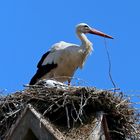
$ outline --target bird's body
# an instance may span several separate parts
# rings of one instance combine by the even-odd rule
[[[58,81],[63,82],[68,81],[70,84],[71,78],[72,76],[73,78],[74,73],[77,69],[78,68],[82,68],[87,57],[91,52],[93,50],[92,45],[92,44],[87,38],[85,35],[85,33],[89,33],[91,28],[86,24],[82,23],[83,24],[79,24],[76,29],[76,32],[82,43],[80,46],[75,44],[69,43],[62,41],[58,43],[54,44],[50,51],[49,51],[43,55],[37,66],[38,68],[38,69],[36,73],[33,77],[30,82],[30,85],[32,85],[39,81],[37,80],[46,79],[54,79]],[[111,37],[107,35],[102,33],[103,32],[97,32],[104,35],[104,37],[112,38]]]

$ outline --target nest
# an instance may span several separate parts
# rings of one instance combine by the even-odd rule
[[[24,90],[4,97],[0,97],[0,135],[3,140],[5,136],[10,127],[15,123],[18,117],[24,109],[29,103],[45,117],[49,119],[51,123],[53,123],[58,129],[62,131],[67,135],[67,132],[73,131],[73,132],[79,129],[81,125],[88,125],[88,128],[91,124],[90,123],[96,112],[103,111],[105,114],[107,121],[111,138],[111,139],[115,140],[119,139],[120,140],[124,140],[127,138],[132,138],[139,139],[140,133],[139,118],[139,114],[132,106],[130,100],[124,97],[123,93],[116,92],[104,90],[97,90],[96,88],[82,87],[70,87],[65,89],[57,88],[49,88],[41,85],[31,86]]]

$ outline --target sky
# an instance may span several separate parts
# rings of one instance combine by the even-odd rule
[[[109,0],[104,1],[102,0],[72,0],[68,1],[64,0],[23,0],[6,0],[4,1],[0,1],[0,91],[9,93],[24,89],[23,85],[28,83],[37,70],[36,65],[43,54],[50,49],[53,44],[60,41],[64,41],[81,45],[80,42],[75,33],[75,26],[79,23],[83,22],[88,24],[92,27],[104,32],[114,37],[114,40],[106,39],[106,44],[110,55],[112,68],[111,69],[111,75],[117,87],[126,92],[140,93],[140,74],[139,76],[140,68],[140,31],[140,1],[124,0],[119,0],[115,1]],[[83,69],[76,72],[74,77],[82,80],[84,84],[102,89],[111,89],[113,86],[108,75],[109,64],[108,61],[104,38],[93,35],[88,35],[89,40],[93,43],[94,51],[88,58]]]

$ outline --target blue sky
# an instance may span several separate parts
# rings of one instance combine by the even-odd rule
[[[109,0],[104,1],[98,0],[88,0],[84,1],[80,0],[72,0],[68,1],[64,0],[40,0],[42,1],[34,0],[7,0],[3,1],[0,1],[0,68],[0,91],[7,89],[7,93],[23,89],[23,84],[27,84],[36,71],[36,66],[43,53],[44,53],[55,43],[63,40],[64,41],[79,44],[81,44],[75,34],[75,25],[79,23],[84,22],[95,28],[96,28],[114,37],[114,40],[106,39],[112,63],[112,77],[119,88],[124,91],[135,91],[140,92],[140,75],[139,77],[140,67],[139,63],[140,59],[140,7],[139,9],[140,1],[125,1],[119,0],[115,1]],[[109,89],[113,87],[108,76],[108,61],[105,48],[104,39],[93,35],[88,35],[88,37],[94,46],[94,51],[88,58],[83,69],[76,72],[75,77],[82,79],[89,83],[90,86],[94,86],[98,88]]]

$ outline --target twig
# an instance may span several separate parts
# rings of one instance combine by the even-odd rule
[[[109,77],[114,87],[114,89],[118,88],[117,87],[112,77],[111,70],[111,60],[107,46],[106,39],[104,37],[104,42],[107,55],[109,66],[109,71],[108,69]],[[115,92],[116,90],[113,91]]]
[[[126,99],[122,101],[118,104],[115,106],[118,107],[119,106],[128,100],[129,99]]]
[[[65,106],[66,113],[67,119],[67,125],[69,129],[70,127],[70,122],[68,110],[67,106]]]

